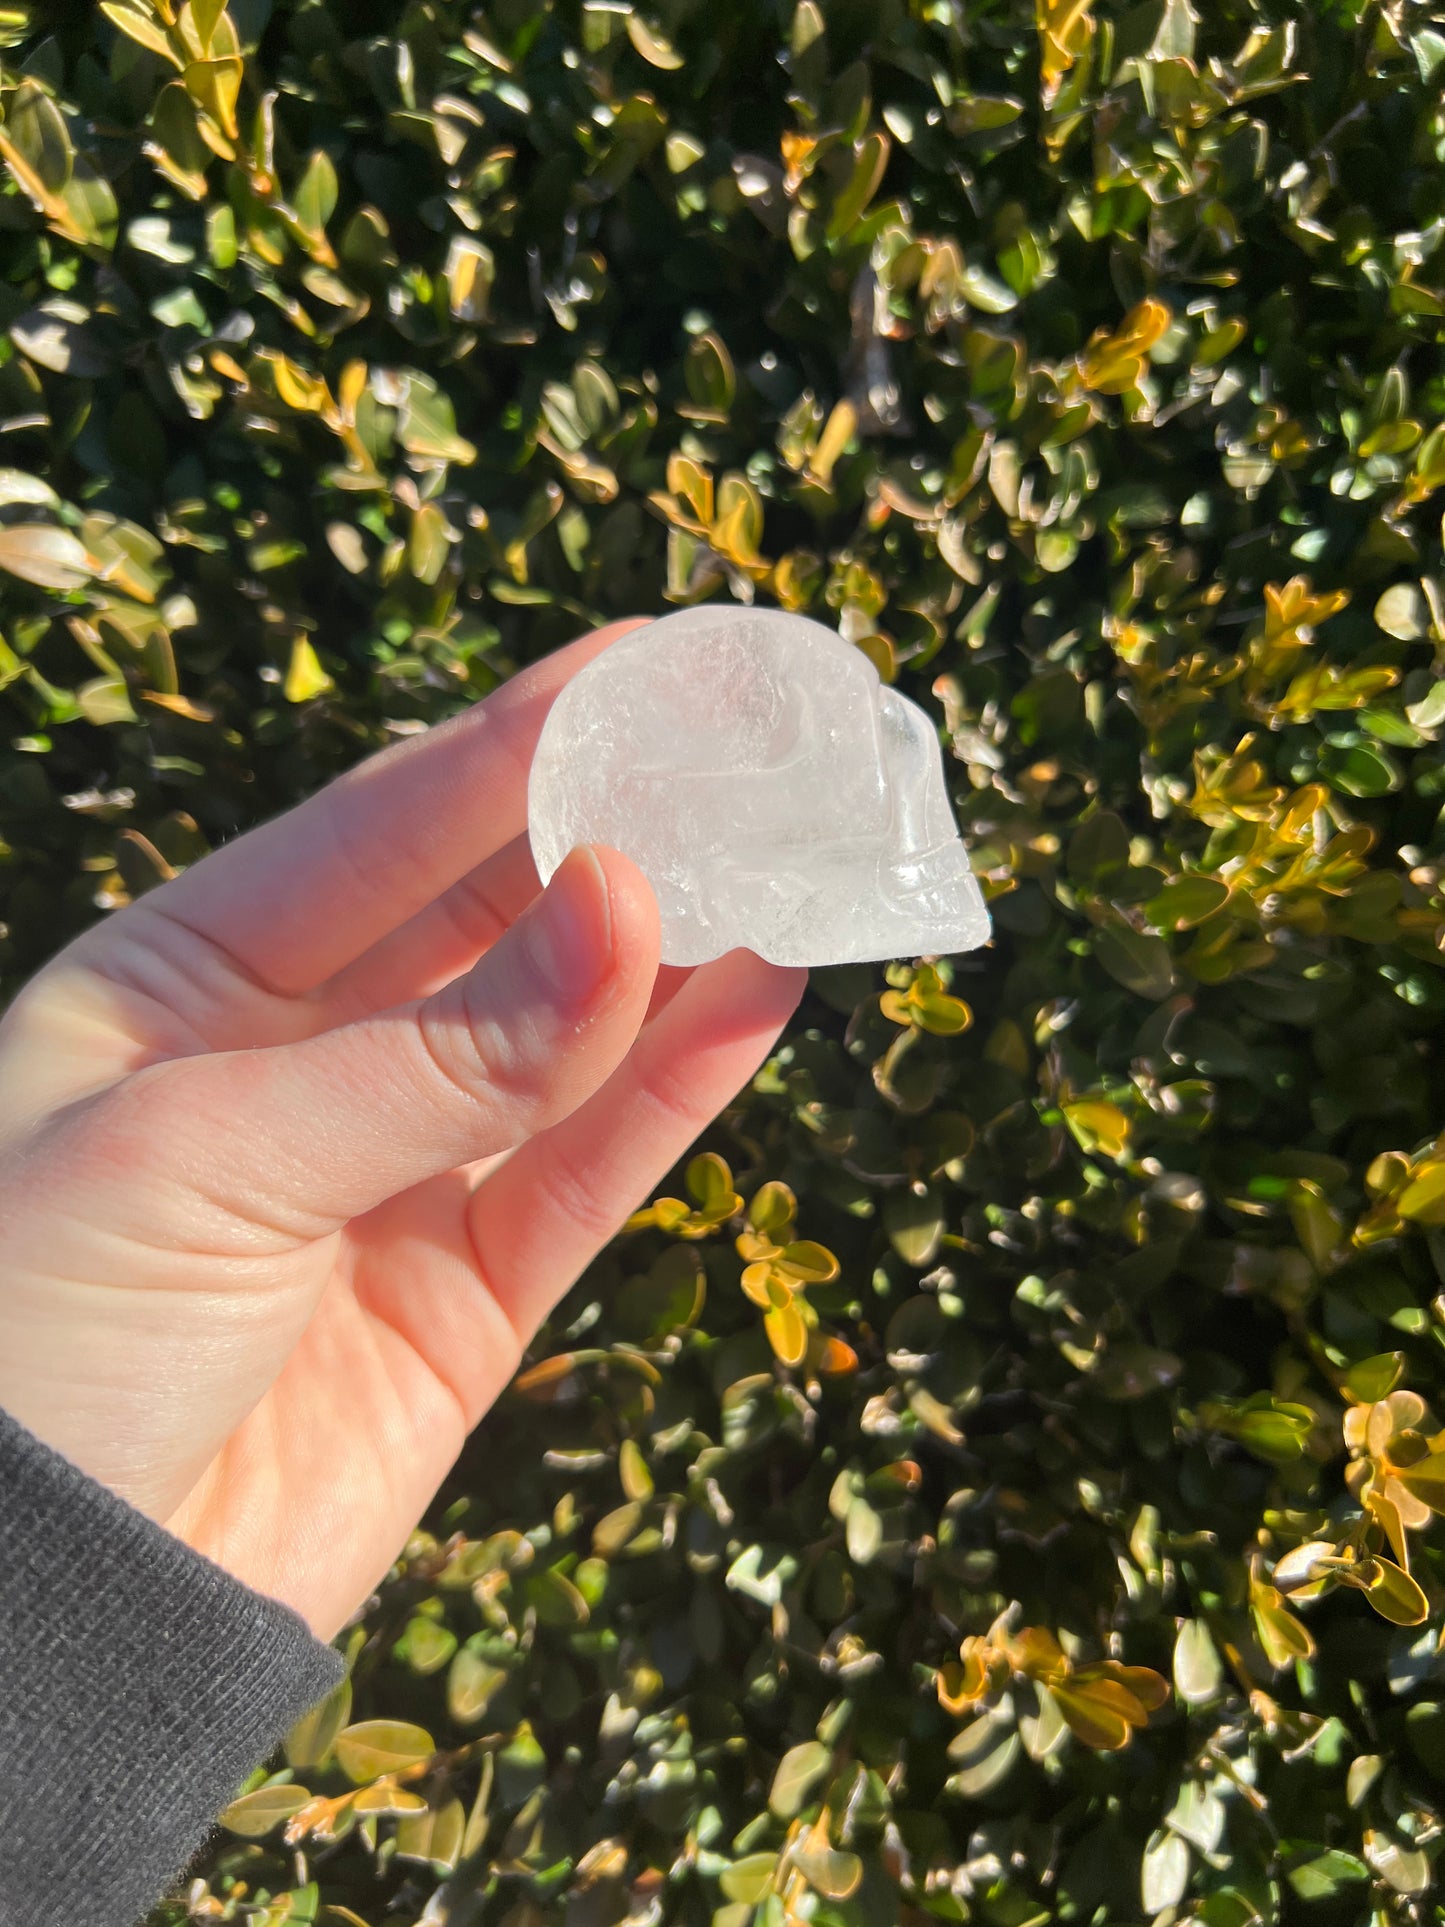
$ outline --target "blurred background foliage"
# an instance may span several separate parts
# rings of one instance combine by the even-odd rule
[[[230,1807],[213,1850],[157,1920],[588,1927],[1205,1922],[1211,1927],[1432,1919],[1444,1771],[1445,1141],[1439,1093],[1444,916],[1445,12],[1423,0],[723,0],[42,0],[5,0],[0,79],[0,966],[11,989],[72,931],[598,619],[712,597],[756,598],[823,616],[939,717],[960,815],[997,919],[993,947],[959,960],[818,972],[791,1035],[692,1162],[583,1279],[351,1635],[349,1680]]]

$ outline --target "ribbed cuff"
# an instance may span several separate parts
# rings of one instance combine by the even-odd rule
[[[271,1752],[296,1718],[337,1684],[344,1664],[290,1609],[247,1588],[90,1478],[0,1411],[0,1922],[6,1927],[132,1927],[183,1869],[219,1811],[251,1769]]]

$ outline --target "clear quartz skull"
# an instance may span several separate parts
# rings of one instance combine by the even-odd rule
[[[883,684],[868,657],[819,623],[789,613],[702,604],[623,635],[575,676],[559,695],[544,725],[531,768],[528,805],[532,852],[544,883],[578,843],[601,843],[626,853],[650,880],[661,910],[663,962],[690,967],[742,945],[777,964],[810,966],[958,952],[987,942],[990,921],[950,809],[936,728],[921,708]]]

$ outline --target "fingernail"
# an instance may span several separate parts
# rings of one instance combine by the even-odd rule
[[[571,852],[558,869],[540,902],[526,920],[526,948],[534,969],[560,1003],[567,1005],[584,1004],[596,991],[611,967],[611,916],[607,880],[594,852],[585,845]]]

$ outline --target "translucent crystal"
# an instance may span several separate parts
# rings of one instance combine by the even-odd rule
[[[626,852],[647,876],[660,903],[664,962],[694,966],[741,945],[780,965],[819,965],[961,951],[987,942],[990,921],[949,806],[938,737],[924,710],[882,683],[869,659],[826,627],[793,614],[705,604],[664,618],[620,638],[572,679],[555,702],[541,735],[530,775],[529,816],[533,854],[544,882],[576,844],[595,841]]]

